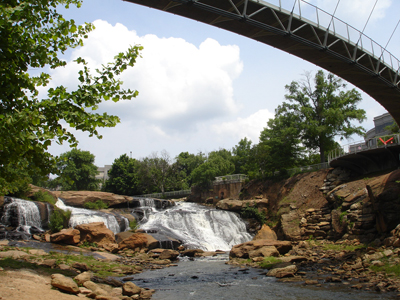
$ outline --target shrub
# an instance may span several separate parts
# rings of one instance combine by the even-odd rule
[[[130,227],[132,231],[135,231],[139,226],[136,220],[135,218],[135,220],[131,220],[129,223],[129,227]]]
[[[94,209],[98,210],[100,209],[104,209],[108,208],[108,205],[104,202],[102,200],[98,200],[95,202],[88,202],[84,203],[84,207],[88,209]]]
[[[247,203],[245,208],[242,208],[241,213],[242,218],[252,218],[256,219],[259,223],[263,224],[266,223],[267,220],[265,215],[263,212],[259,212],[257,208],[255,207],[251,207],[250,208],[249,203]]]
[[[49,203],[54,205],[55,204],[55,200],[53,196],[46,192],[41,190],[40,190],[36,192],[35,192],[32,198],[33,198],[34,201],[45,202]]]
[[[265,269],[269,269],[274,265],[282,262],[281,260],[275,257],[271,256],[269,257],[265,257],[263,261],[260,263],[260,267]]]
[[[49,226],[50,230],[54,233],[58,232],[64,228],[68,228],[69,222],[71,215],[71,211],[69,210],[64,211],[64,210],[59,209],[55,208],[51,216],[50,217]]]

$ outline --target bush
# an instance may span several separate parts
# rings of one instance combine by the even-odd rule
[[[55,208],[51,216],[50,217],[49,226],[50,230],[54,233],[58,232],[64,228],[68,228],[71,215],[71,211],[69,210],[64,211],[64,210],[59,209]]]
[[[251,218],[256,219],[259,223],[264,224],[265,224],[267,220],[265,214],[261,212],[260,213],[256,207],[251,207],[250,208],[249,203],[247,203],[245,208],[242,208],[241,213],[242,218]]]
[[[41,190],[40,190],[33,194],[32,200],[42,202],[46,202],[54,205],[55,204],[55,200],[53,196],[46,192]]]
[[[135,218],[135,220],[131,220],[129,223],[129,227],[130,227],[132,231],[135,231],[139,226],[136,220]]]
[[[108,207],[108,205],[104,202],[102,200],[98,200],[95,202],[88,202],[84,203],[84,207],[88,209],[97,209],[95,210],[103,209],[107,209]]]

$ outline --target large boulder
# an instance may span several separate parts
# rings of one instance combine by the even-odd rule
[[[293,210],[286,214],[282,214],[281,219],[281,226],[285,239],[292,241],[300,240],[301,238],[301,234],[300,225],[299,227],[301,217],[297,211]]]
[[[277,240],[277,236],[276,234],[268,225],[264,224],[260,230],[257,233],[253,239],[254,240],[262,239]]]
[[[62,198],[65,204],[70,206],[79,207],[84,207],[85,202],[95,202],[99,200],[103,201],[105,203],[109,206],[113,206],[131,201],[134,198],[127,196],[119,195],[111,193],[106,192],[94,191],[57,191],[53,192],[58,198]]]
[[[53,243],[62,243],[72,245],[78,244],[80,241],[80,231],[76,229],[70,228],[66,229],[62,229],[60,232],[52,234],[50,237],[50,241]]]
[[[127,248],[130,249],[140,249],[147,248],[148,240],[148,235],[144,233],[135,233],[130,236],[122,241],[118,244],[120,250]]]
[[[258,240],[254,240],[237,245],[233,246],[229,254],[229,258],[250,258],[250,252],[257,250],[264,247],[269,247],[273,246],[276,248],[280,255],[286,254],[288,252],[292,249],[292,243],[289,241],[281,241],[275,240],[262,239]]]
[[[247,206],[251,207],[255,207],[260,211],[265,211],[266,213],[268,206],[268,199],[243,200],[242,200],[223,199],[225,200],[221,200],[215,205],[218,209],[236,212],[240,212],[242,209],[247,207]]]
[[[80,234],[80,238],[81,242],[95,243],[101,247],[106,244],[112,244],[116,243],[114,234],[111,230],[107,228],[103,222],[93,222],[95,223],[82,224],[75,226],[75,229],[79,230]]]
[[[275,277],[278,278],[289,277],[293,277],[297,271],[297,269],[296,265],[289,265],[289,266],[281,268],[275,268],[270,270],[267,274],[267,276]]]

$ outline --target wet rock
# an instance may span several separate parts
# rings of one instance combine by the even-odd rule
[[[179,256],[179,252],[174,250],[166,249],[160,253],[159,258],[160,259],[165,259],[174,260]]]

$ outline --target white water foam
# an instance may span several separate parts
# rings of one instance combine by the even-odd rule
[[[71,213],[71,217],[69,222],[69,226],[74,227],[81,224],[85,224],[95,222],[103,222],[107,228],[114,232],[115,234],[120,232],[120,227],[116,218],[114,215],[97,211],[89,210],[90,209],[77,208],[70,206],[65,205],[63,201],[59,198],[55,205],[59,208],[65,211],[70,209]],[[127,229],[129,226],[129,222],[126,218],[122,217],[123,218]]]
[[[252,236],[246,231],[246,227],[243,221],[234,213],[226,211],[212,209],[192,203],[180,202],[175,207],[154,213],[148,216],[148,221],[139,227],[144,230],[155,230],[159,232],[181,240],[187,248],[199,248],[208,251],[222,250],[229,251],[235,245],[251,240]]]

